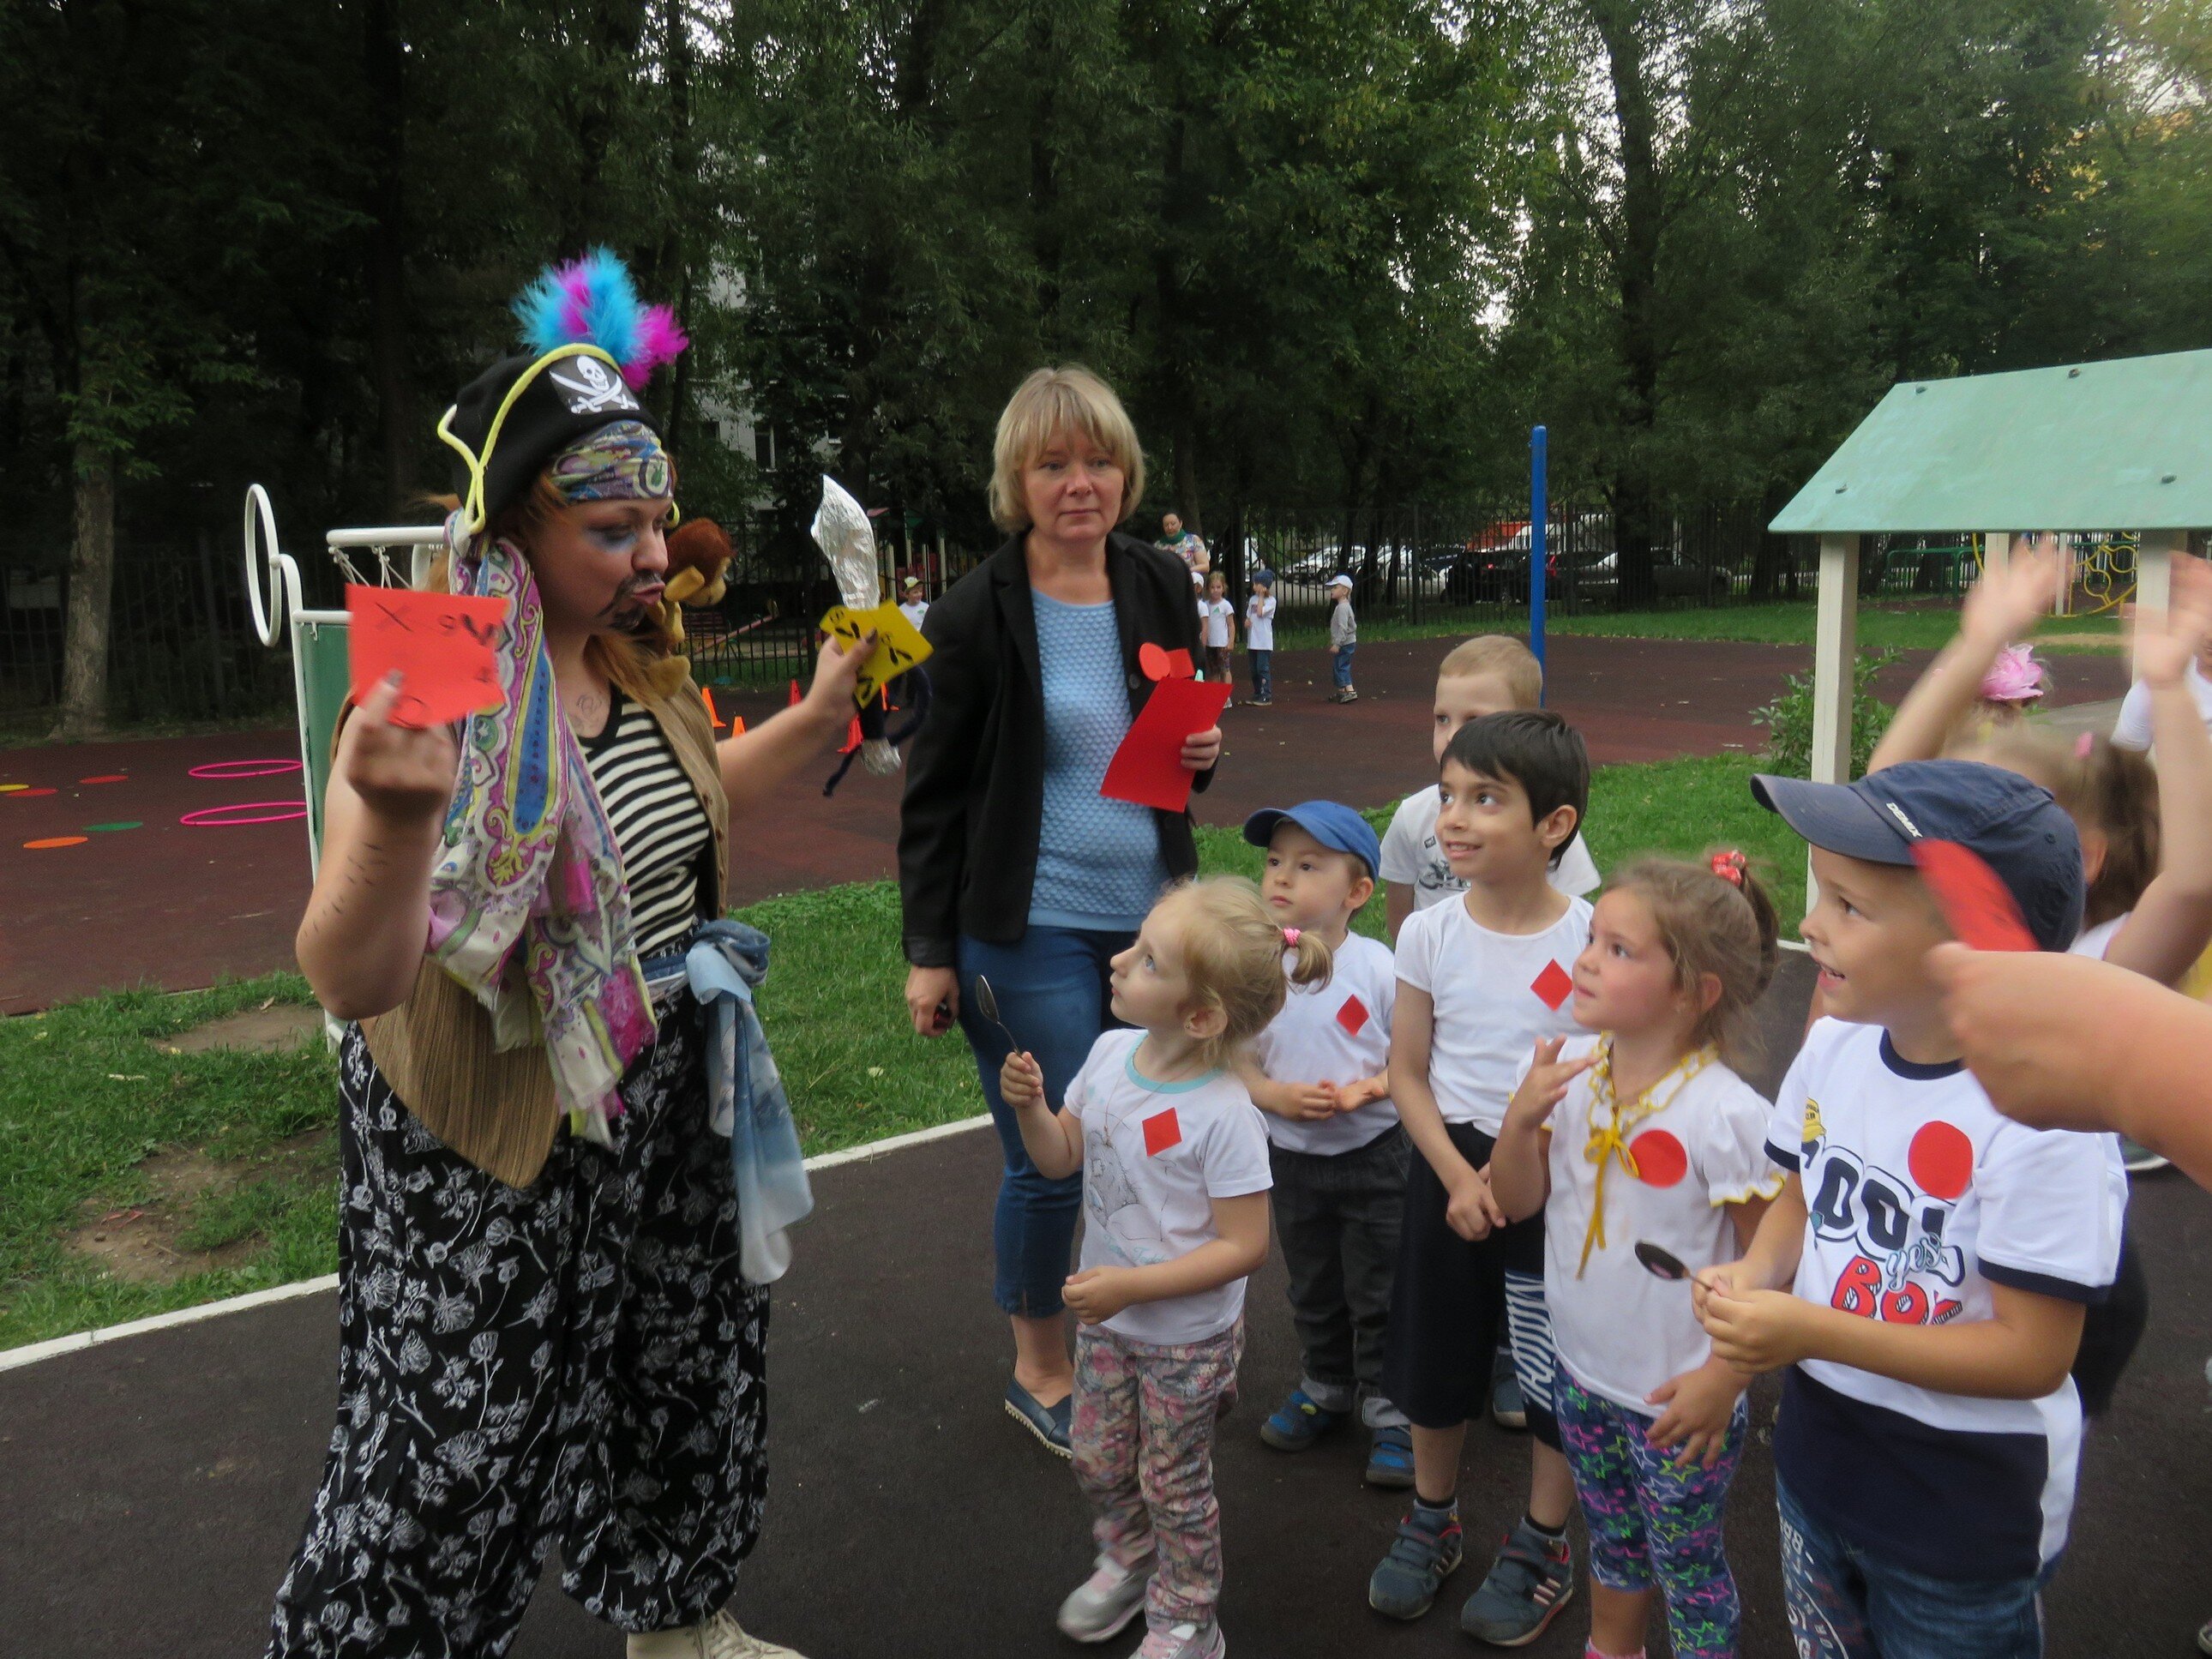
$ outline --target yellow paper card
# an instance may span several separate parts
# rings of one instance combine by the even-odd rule
[[[877,643],[855,685],[855,704],[865,707],[875,699],[883,686],[932,655],[932,647],[894,602],[887,601],[868,611],[854,611],[842,605],[834,606],[822,617],[819,626],[849,647],[872,629],[877,635]]]

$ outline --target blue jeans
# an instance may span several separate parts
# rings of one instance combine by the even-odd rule
[[[1334,652],[1332,667],[1334,685],[1339,690],[1348,689],[1352,684],[1352,661],[1356,647],[1355,643],[1336,647]]]
[[[1272,702],[1272,650],[1252,650],[1248,652],[1254,701],[1261,702]]]
[[[1800,1659],[2039,1659],[2044,1651],[2039,1595],[2043,1576],[1992,1581],[1955,1581],[1930,1577],[1871,1557],[1803,1510],[1778,1478],[1776,1482],[1786,1603],[1792,1639]]]
[[[1022,1046],[1035,1055],[1043,1073],[1047,1101],[1055,1111],[1103,1030],[1119,1024],[1110,1014],[1109,962],[1133,941],[1133,933],[1087,931],[1032,925],[1014,945],[993,945],[963,935],[957,941],[960,1022],[975,1060],[982,1090],[1001,1143],[1004,1168],[994,1213],[995,1301],[1007,1314],[1042,1318],[1060,1313],[1083,1189],[1080,1171],[1058,1181],[1043,1176],[1028,1156],[1016,1117],[1000,1095],[1000,1072],[1008,1050],[1006,1038],[975,1008],[975,978],[979,974],[989,978],[1001,1018]]]

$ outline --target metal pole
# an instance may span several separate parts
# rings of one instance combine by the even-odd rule
[[[1546,661],[1546,581],[1547,510],[1547,435],[1545,425],[1534,426],[1530,443],[1532,459],[1529,605],[1530,648],[1542,671]]]

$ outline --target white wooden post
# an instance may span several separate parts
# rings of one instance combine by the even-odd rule
[[[1851,720],[1861,539],[1857,534],[1829,534],[1820,538],[1814,677],[1813,736],[1809,773],[1814,781],[1839,783],[1850,781]],[[1808,911],[1817,901],[1817,884],[1812,875],[1808,848],[1806,906]]]
[[[2004,569],[2009,565],[2011,538],[2009,532],[1991,531],[1984,533],[1984,556],[1983,565],[1985,573],[1992,573]]]
[[[2171,588],[2171,557],[2176,552],[2186,552],[2187,532],[2169,529],[2140,532],[2136,562],[2138,566],[2134,602],[2144,610],[2163,611],[2169,605]]]

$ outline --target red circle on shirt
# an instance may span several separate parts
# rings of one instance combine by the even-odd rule
[[[1925,1194],[1946,1200],[1955,1200],[1967,1188],[1972,1173],[1973,1147],[1965,1133],[1945,1121],[1936,1120],[1923,1125],[1915,1134],[1909,1147],[1908,1167],[1914,1181]]]
[[[1663,1129],[1650,1129],[1632,1139],[1629,1149],[1635,1160],[1639,1179],[1648,1185],[1668,1188],[1680,1182],[1686,1173],[1687,1161],[1685,1148],[1676,1138]]]

